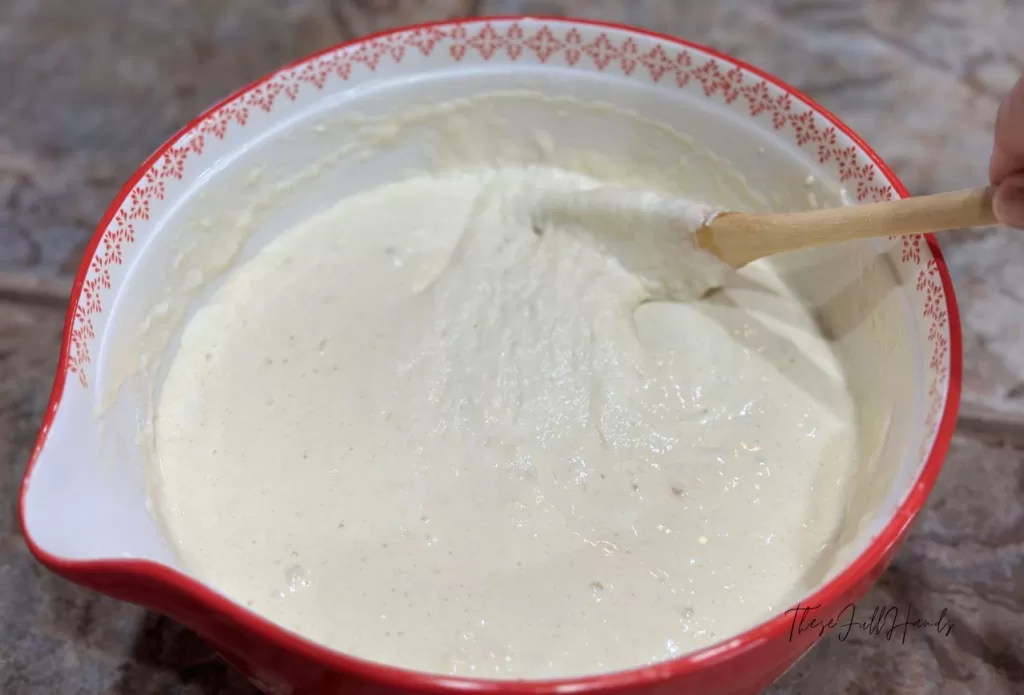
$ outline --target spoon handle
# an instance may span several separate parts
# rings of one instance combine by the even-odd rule
[[[864,238],[920,234],[957,228],[987,226],[996,223],[989,188],[975,188],[891,201],[878,202],[803,212],[762,214],[724,213],[718,215],[698,233],[698,244],[714,253],[734,267],[740,267],[755,259],[785,251]]]

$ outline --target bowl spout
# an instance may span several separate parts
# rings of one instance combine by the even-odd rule
[[[65,383],[59,376],[24,479],[20,503],[20,515],[24,536],[34,554],[47,566],[74,563],[132,559],[154,561],[175,569],[178,565],[173,552],[160,530],[160,526],[149,508],[145,474],[140,447],[135,442],[135,414],[114,409],[100,418],[96,417],[91,391],[80,389],[77,383]]]

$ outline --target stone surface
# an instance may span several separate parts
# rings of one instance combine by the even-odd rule
[[[353,36],[408,22],[475,13],[574,14],[635,24],[712,45],[773,72],[816,98],[850,124],[887,159],[912,191],[922,193],[982,184],[985,174],[996,103],[1024,68],[1024,4],[1010,0],[863,0],[682,1],[558,0],[221,0],[217,2],[101,0],[4,0],[0,5],[0,273],[27,273],[55,281],[48,284],[10,283],[0,285],[0,691],[7,695],[151,693],[252,695],[253,689],[217,660],[194,635],[169,621],[70,585],[41,569],[27,553],[17,527],[15,504],[18,483],[46,402],[57,354],[61,314],[52,299],[76,268],[79,253],[107,204],[138,163],[192,116],[227,93],[290,60]],[[855,632],[842,642],[832,633],[772,689],[773,695],[812,693],[1021,693],[1024,687],[1024,430],[1017,425],[1024,413],[1024,233],[1001,231],[942,236],[963,312],[966,404],[983,415],[965,417],[935,493],[890,570],[857,608],[858,616],[878,604],[908,606],[930,620],[946,609],[953,631],[912,630],[905,639]],[[36,297],[28,303],[11,286]]]

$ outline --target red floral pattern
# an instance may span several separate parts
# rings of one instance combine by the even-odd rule
[[[68,367],[85,387],[89,384],[85,368],[91,363],[90,344],[96,336],[95,323],[103,309],[103,296],[112,288],[112,268],[123,265],[140,230],[134,225],[148,223],[155,203],[164,199],[168,185],[183,180],[191,160],[201,157],[212,142],[223,141],[234,128],[249,125],[253,112],[268,114],[283,100],[293,102],[308,90],[323,91],[333,80],[350,81],[362,71],[369,73],[400,64],[411,56],[461,62],[516,61],[556,64],[584,70],[613,71],[637,79],[693,91],[741,110],[749,117],[769,123],[779,136],[795,143],[833,171],[861,201],[889,200],[896,194],[871,160],[824,118],[782,88],[722,58],[665,40],[567,23],[501,20],[469,22],[411,29],[369,39],[323,54],[281,71],[213,111],[161,155],[127,197],[102,236],[79,295],[71,335]],[[907,277],[917,277],[917,296],[927,329],[924,336],[930,348],[927,431],[934,432],[944,402],[945,384],[949,376],[949,319],[937,265],[921,237],[904,237],[900,255],[901,271]],[[922,443],[923,452],[930,444],[930,435]]]

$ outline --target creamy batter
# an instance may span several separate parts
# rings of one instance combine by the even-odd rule
[[[606,185],[556,168],[467,169],[414,177],[349,198],[283,235],[233,273],[187,326],[160,395],[155,426],[161,512],[185,566],[199,577],[279,624],[347,653],[408,668],[478,677],[541,678],[610,671],[668,658],[733,635],[802,596],[841,523],[843,482],[855,458],[853,410],[838,362],[808,314],[765,265],[725,278],[720,267],[686,246],[616,245],[613,233],[644,235],[644,226],[552,212],[550,195]],[[725,288],[699,301],[677,301],[725,279]],[[687,270],[685,279],[664,269]]]

